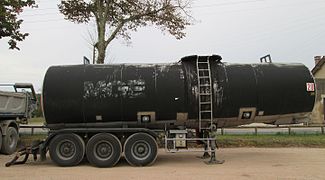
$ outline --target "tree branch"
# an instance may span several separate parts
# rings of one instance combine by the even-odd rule
[[[105,46],[106,46],[116,37],[118,33],[123,27],[125,23],[124,21],[121,21],[115,29],[110,36],[105,42]]]

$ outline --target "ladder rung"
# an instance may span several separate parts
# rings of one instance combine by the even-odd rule
[[[199,71],[209,71],[211,69],[199,68]]]
[[[207,122],[211,121],[210,117],[209,119],[201,119],[201,121],[206,122]]]
[[[212,93],[199,93],[200,96],[205,96],[212,95]]]
[[[198,84],[201,86],[206,86],[210,87],[210,82],[206,82],[206,81]]]
[[[205,113],[212,112],[211,110],[204,110],[206,111],[201,111],[201,113]]]
[[[210,85],[208,84],[199,84],[200,87],[210,87]]]
[[[206,61],[198,61],[199,64],[208,64],[210,62]]]
[[[199,93],[201,96],[209,96],[213,94],[208,92],[202,91]]]
[[[201,113],[201,115],[206,113],[210,113],[211,111],[210,107],[209,109],[201,110]],[[202,111],[206,111],[204,112],[202,112]]]
[[[211,104],[211,101],[207,101],[205,102],[200,102],[200,104]]]
[[[199,84],[199,85],[208,84],[210,84],[210,79],[207,79],[203,80],[204,78],[198,80],[200,81]]]
[[[199,76],[200,79],[205,79],[210,78],[210,76]]]

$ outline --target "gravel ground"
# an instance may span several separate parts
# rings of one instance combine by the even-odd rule
[[[31,179],[35,180],[52,179],[62,179],[73,180],[90,179],[94,180],[103,179],[148,179],[152,180],[169,179],[192,180],[219,179],[261,179],[265,180],[270,179],[286,179],[290,180],[297,179],[309,180],[318,179],[325,179],[325,149],[311,148],[229,148],[218,150],[218,159],[222,159],[226,161],[223,165],[206,165],[202,160],[197,158],[201,153],[188,153],[170,154],[160,150],[156,163],[149,167],[130,167],[124,159],[121,159],[115,168],[96,168],[91,166],[85,161],[77,167],[58,167],[52,163],[50,159],[44,162],[37,161],[33,162],[31,156],[29,161],[24,165],[18,165],[10,167],[5,167],[4,164],[14,156],[0,155],[0,179]]]

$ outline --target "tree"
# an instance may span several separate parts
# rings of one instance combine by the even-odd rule
[[[8,37],[10,38],[8,42],[10,50],[11,49],[15,49],[20,50],[17,46],[17,41],[22,41],[30,34],[26,33],[20,32],[20,26],[23,21],[22,19],[18,19],[18,15],[22,12],[24,7],[35,7],[35,1],[33,0],[1,0],[0,3],[0,39],[5,38],[3,37]]]
[[[185,36],[184,29],[191,24],[191,17],[188,10],[190,4],[189,0],[87,0],[61,0],[61,2],[58,6],[60,11],[65,17],[66,19],[76,23],[88,23],[93,17],[96,23],[97,37],[97,41],[95,44],[98,54],[97,63],[104,63],[107,46],[117,37],[121,37],[126,40],[130,40],[130,31],[137,31],[138,27],[143,27],[149,25],[154,25],[161,29],[163,32],[167,32],[179,39],[183,38]]]

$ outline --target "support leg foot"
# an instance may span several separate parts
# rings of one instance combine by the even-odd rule
[[[215,152],[213,152],[212,151],[210,160],[205,162],[205,163],[209,165],[218,164],[222,164],[226,161],[222,160],[217,160],[215,154]]]

